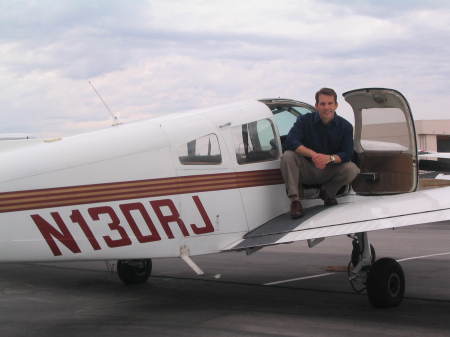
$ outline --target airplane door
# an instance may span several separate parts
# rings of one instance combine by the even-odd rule
[[[172,155],[178,179],[178,190],[177,199],[181,216],[190,234],[181,241],[190,247],[190,253],[194,255],[225,246],[248,230],[247,224],[239,191],[235,184],[235,171],[222,137],[215,126],[206,119],[191,115],[189,119],[172,120],[163,126],[171,141]],[[208,240],[203,239],[208,236]]]
[[[367,195],[374,194],[387,194],[411,192],[416,190],[418,181],[417,149],[414,124],[409,105],[405,97],[399,92],[393,89],[373,88],[351,90],[342,95],[352,107],[355,117],[354,140],[355,160],[362,171],[351,185],[356,193]]]

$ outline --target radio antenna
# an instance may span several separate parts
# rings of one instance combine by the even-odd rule
[[[118,118],[112,111],[102,97],[98,92],[92,82],[90,80],[88,81],[94,91],[105,107],[110,114],[113,120],[112,125],[113,126],[115,126],[121,124],[121,123]]]

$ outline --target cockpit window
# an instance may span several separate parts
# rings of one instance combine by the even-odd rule
[[[287,135],[299,115],[304,114],[311,112],[311,110],[307,108],[303,107],[286,106],[284,107],[277,107],[272,109],[274,116],[274,120],[278,128],[280,136],[284,136]]]
[[[178,151],[179,161],[184,165],[216,165],[222,163],[221,153],[218,139],[215,134],[210,134],[191,141],[178,147]]]

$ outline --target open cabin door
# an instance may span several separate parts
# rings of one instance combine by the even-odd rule
[[[387,194],[411,192],[415,190],[418,182],[417,159],[417,151],[414,124],[408,102],[400,92],[390,89],[370,88],[349,91],[343,94],[344,98],[352,107],[355,115],[354,146],[356,154],[356,162],[362,171],[351,185],[356,193],[368,195],[373,194]]]

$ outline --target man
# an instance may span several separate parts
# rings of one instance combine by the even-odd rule
[[[321,184],[320,197],[326,206],[337,205],[336,194],[341,187],[352,182],[360,170],[351,160],[353,149],[353,127],[347,120],[337,115],[335,111],[338,105],[336,92],[329,88],[322,88],[315,95],[315,107],[317,111],[299,116],[288,134],[286,141],[287,150],[284,154],[281,161],[281,169],[283,178],[286,185],[288,195],[291,200],[291,217],[294,219],[303,216],[303,209],[300,200],[303,192],[302,184]]]

